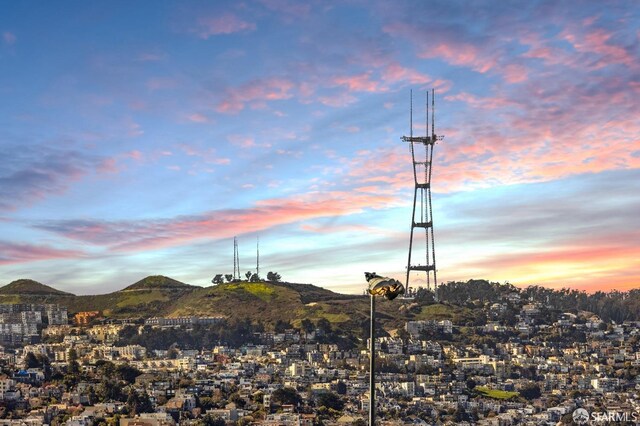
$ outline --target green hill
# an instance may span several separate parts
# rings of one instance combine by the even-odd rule
[[[82,311],[100,311],[106,316],[114,318],[127,318],[161,316],[223,316],[231,320],[247,319],[272,325],[279,320],[288,321],[297,326],[305,318],[315,321],[324,318],[340,328],[365,327],[369,313],[369,298],[364,296],[340,294],[314,285],[262,281],[256,283],[240,281],[205,287],[194,286],[163,276],[150,276],[109,294],[76,296],[30,280],[19,280],[0,288],[0,303],[58,303],[67,307],[70,314]],[[420,314],[420,309],[406,309],[405,303],[378,303],[378,317],[385,320],[385,325],[400,325],[402,321]]]
[[[133,317],[144,317],[166,315],[172,311],[174,302],[189,293],[201,287],[189,285],[165,276],[151,276],[143,279],[118,291],[100,295],[85,295],[77,296],[70,293],[63,292],[32,280],[18,280],[0,288],[0,303],[56,303],[66,306],[70,314],[82,311],[100,311],[109,316],[118,318]]]
[[[205,315],[223,316],[230,319],[246,319],[267,324],[272,324],[279,320],[288,321],[297,326],[303,318],[314,321],[323,318],[340,327],[361,327],[369,319],[369,297],[362,296],[339,294],[326,289],[309,284],[303,284],[268,282],[243,282],[222,283],[216,286],[198,289],[176,301],[170,314],[172,316]],[[411,312],[402,312],[400,303],[378,303],[378,317],[390,320],[388,324],[392,325],[404,318],[412,316]]]
[[[97,310],[103,312],[105,316],[120,318],[129,317],[147,317],[168,315],[173,309],[175,301],[201,287],[189,285],[165,276],[158,276],[147,277],[118,291],[101,295],[94,295],[78,296],[66,302],[70,312],[89,311]]]
[[[30,279],[18,279],[0,288],[0,295],[28,295],[51,296],[74,296],[70,293],[64,292]]]
[[[198,287],[189,285],[168,277],[160,275],[156,275],[154,276],[149,276],[139,281],[120,290],[121,292],[132,291],[147,290],[152,289],[175,290],[175,289],[182,290],[189,288],[194,289]]]

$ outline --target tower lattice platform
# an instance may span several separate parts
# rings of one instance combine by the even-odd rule
[[[433,227],[433,222],[431,188],[431,183],[433,159],[433,150],[436,143],[444,138],[435,134],[435,92],[432,88],[431,105],[431,132],[429,136],[429,92],[426,93],[426,136],[413,136],[413,98],[411,94],[411,103],[410,136],[403,136],[402,140],[410,145],[412,159],[414,182],[414,190],[413,207],[406,278],[406,288],[410,289],[410,280],[416,273],[425,272],[426,276],[427,290],[433,290],[436,300],[438,300],[437,287],[437,272],[435,258],[435,243]]]

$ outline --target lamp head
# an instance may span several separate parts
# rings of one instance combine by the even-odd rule
[[[382,295],[389,300],[393,300],[400,294],[405,294],[404,286],[397,280],[387,277],[382,277],[373,272],[374,273],[365,272],[365,278],[369,284],[368,289],[369,293],[374,296],[378,295]]]

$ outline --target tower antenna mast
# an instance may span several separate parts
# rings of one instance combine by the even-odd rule
[[[431,90],[431,132],[429,136],[429,91],[426,92],[426,136],[413,136],[413,112],[412,91],[410,101],[410,136],[402,136],[402,141],[409,143],[412,160],[414,180],[414,189],[413,206],[406,277],[406,290],[409,295],[411,272],[426,272],[427,289],[434,291],[435,300],[438,301],[437,280],[435,258],[435,242],[433,228],[433,222],[431,188],[431,182],[433,159],[433,151],[435,144],[444,138],[435,134],[435,89]],[[425,256],[424,254],[425,264],[413,264],[414,239],[420,239],[424,238]],[[415,232],[416,227],[424,229],[424,237],[420,236],[423,232]],[[424,152],[424,156],[418,156],[416,151]],[[418,199],[420,204],[418,213]],[[433,288],[430,286],[433,281]]]

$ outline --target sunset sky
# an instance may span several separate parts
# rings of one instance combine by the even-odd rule
[[[436,133],[446,136],[435,148],[432,184],[438,280],[442,282],[475,278],[594,291],[640,287],[640,5],[637,1],[547,2],[316,1],[264,0],[228,2],[165,1],[1,2],[0,7],[0,285],[25,277],[77,294],[112,292],[149,275],[161,274],[195,285],[209,285],[214,274],[233,272],[233,237],[238,236],[242,271],[255,269],[256,236],[260,238],[261,272],[278,271],[286,281],[316,284],[340,292],[361,293],[366,270],[403,278],[407,257],[413,184],[409,149],[399,138],[409,133],[409,93],[414,90],[414,134],[424,134],[424,92],[436,89]]]

